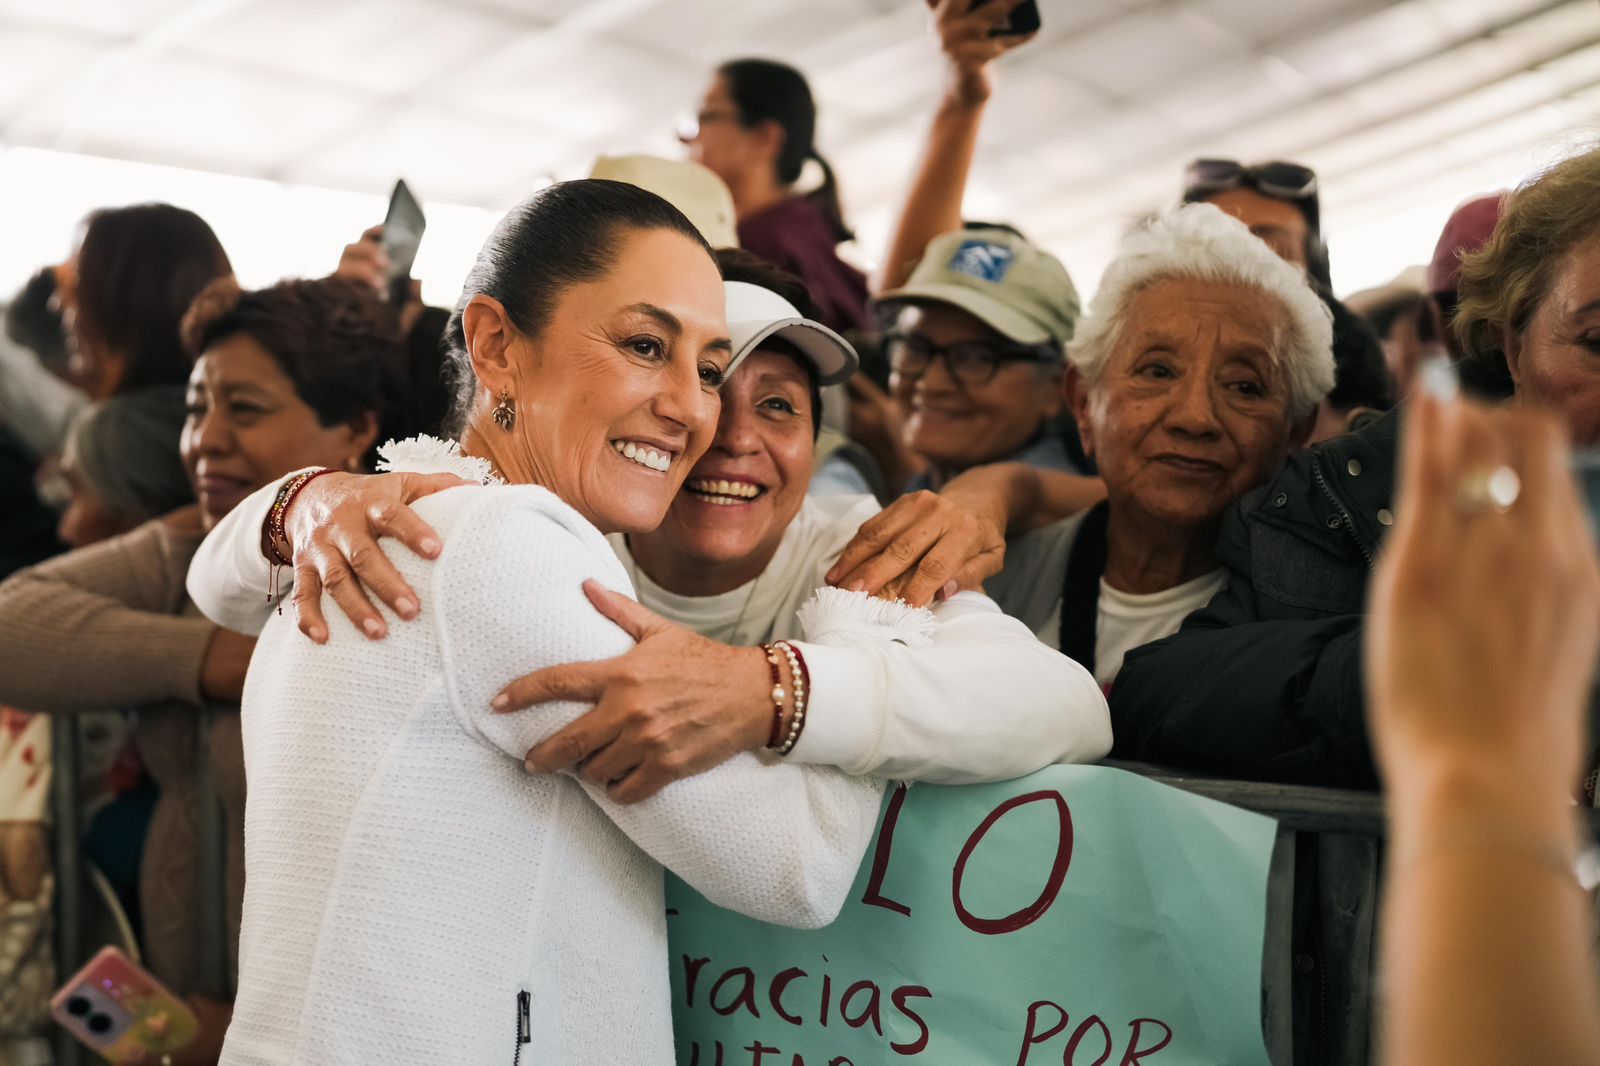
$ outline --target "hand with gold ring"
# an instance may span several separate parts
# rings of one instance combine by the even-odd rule
[[[1457,481],[1456,506],[1461,513],[1468,515],[1488,513],[1505,515],[1514,506],[1521,493],[1521,480],[1515,469],[1506,464],[1489,468],[1476,468],[1467,472]]]
[[[1414,398],[1404,431],[1396,522],[1375,573],[1366,636],[1366,669],[1375,753],[1391,789],[1424,778],[1427,766],[1479,764],[1523,788],[1546,787],[1569,795],[1581,772],[1586,709],[1600,641],[1600,565],[1572,470],[1561,420],[1521,404],[1492,409],[1424,387]]]

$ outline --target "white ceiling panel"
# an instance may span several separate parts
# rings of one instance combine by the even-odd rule
[[[351,122],[366,109],[366,101],[320,86],[278,79],[209,62],[168,57],[126,66],[91,87],[65,82],[60,91],[39,99],[7,129],[18,142],[44,147],[153,160],[268,177],[286,160]]]
[[[1184,81],[1187,74],[1234,60],[1249,53],[1251,41],[1190,10],[1181,8],[1138,15],[1106,24],[1101,28],[1057,47],[1054,68],[1100,90],[1113,99],[1132,99],[1142,92]]]
[[[286,78],[336,84],[367,95],[405,96],[454,69],[471,63],[523,28],[517,21],[489,10],[465,6],[448,10],[426,0],[275,0],[243,6],[203,26],[197,26],[172,41],[173,48]]]
[[[190,0],[75,0],[69,3],[58,0],[0,0],[0,20],[20,26],[53,27],[98,37],[133,37],[147,32],[177,15],[185,13],[197,6]],[[228,7],[237,6],[230,0]]]
[[[295,163],[284,177],[298,183],[353,188],[368,192],[385,192],[397,177],[404,177],[420,198],[471,204],[484,204],[497,189],[513,186],[531,188],[552,175],[565,158],[566,146],[537,126],[514,124],[499,118],[463,116],[451,109],[419,104],[388,115],[326,145]]]
[[[1191,6],[1194,12],[1216,25],[1258,42],[1272,42],[1282,38],[1303,36],[1362,12],[1384,6],[1384,0],[1368,0],[1364,3],[1351,0],[1198,0]]]
[[[64,89],[62,71],[87,68],[106,54],[113,46],[99,39],[70,33],[64,30],[14,26],[0,33],[0,70],[5,72],[0,79],[0,131],[25,112],[33,101],[60,93]]]
[[[379,195],[401,174],[438,207],[501,209],[545,180],[582,174],[598,151],[678,151],[671,135],[677,117],[694,106],[717,62],[747,54],[787,60],[807,72],[820,106],[819,149],[835,162],[850,213],[861,225],[860,258],[876,258],[945,77],[925,0],[0,0],[0,147],[26,145]],[[1076,277],[1092,279],[1129,220],[1174,201],[1183,162],[1199,154],[1300,158],[1322,169],[1326,219],[1371,231],[1390,210],[1419,225],[1455,179],[1468,186],[1595,132],[1600,84],[1600,7],[1592,0],[1040,0],[1044,31],[1002,61],[970,188],[969,212],[1008,219],[1066,255]]]

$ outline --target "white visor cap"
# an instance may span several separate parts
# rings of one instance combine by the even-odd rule
[[[725,281],[726,311],[734,354],[727,373],[732,374],[744,358],[769,338],[778,337],[794,347],[811,362],[817,373],[820,386],[832,385],[848,379],[858,367],[859,359],[853,347],[839,334],[817,322],[804,318],[794,306],[772,290],[745,282]]]

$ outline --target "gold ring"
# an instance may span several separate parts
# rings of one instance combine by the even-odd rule
[[[1462,477],[1457,487],[1456,501],[1458,510],[1467,515],[1486,513],[1506,514],[1520,497],[1521,487],[1520,478],[1514,469],[1504,464],[1494,467],[1475,470]]]

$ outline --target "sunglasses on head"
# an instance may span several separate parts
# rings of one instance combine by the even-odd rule
[[[1197,159],[1186,168],[1184,182],[1184,200],[1190,201],[1206,195],[1237,188],[1253,188],[1267,196],[1289,200],[1310,200],[1317,196],[1317,178],[1315,172],[1300,164],[1278,161],[1246,166],[1234,160],[1214,159]]]

